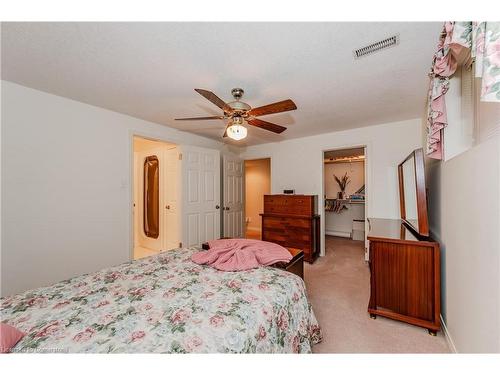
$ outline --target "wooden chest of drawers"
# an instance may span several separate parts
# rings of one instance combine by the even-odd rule
[[[319,215],[317,215],[317,196],[311,195],[264,195],[264,212],[262,215],[262,240],[276,243],[282,246],[287,247],[300,248],[304,253],[304,259],[311,263],[315,260],[319,253],[320,240],[319,229]]]
[[[286,214],[306,216],[310,217],[317,213],[317,196],[309,195],[264,195],[264,213],[269,214],[273,213],[286,215]]]

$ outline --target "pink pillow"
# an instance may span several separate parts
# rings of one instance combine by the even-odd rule
[[[0,322],[0,353],[6,353],[10,352],[13,347],[26,335],[17,329],[9,325]]]

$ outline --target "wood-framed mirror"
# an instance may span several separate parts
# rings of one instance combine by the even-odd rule
[[[427,237],[430,235],[429,230],[426,189],[424,157],[422,148],[415,150],[410,154],[398,165],[399,187],[399,191],[401,215],[401,219],[412,229],[419,235]]]
[[[144,202],[143,207],[143,229],[146,236],[155,239],[159,237],[159,162],[156,155],[145,157],[144,166],[144,179],[143,198]]]

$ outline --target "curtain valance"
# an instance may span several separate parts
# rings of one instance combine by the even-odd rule
[[[481,101],[487,101],[500,102],[500,22],[445,22],[439,40],[436,52],[433,57],[432,67],[430,73],[430,82],[428,96],[427,129],[427,156],[441,160],[443,156],[443,130],[447,123],[445,96],[449,86],[449,79],[455,72],[460,61],[470,61],[469,57],[464,59],[464,54],[471,58],[475,61],[475,77],[481,77]]]

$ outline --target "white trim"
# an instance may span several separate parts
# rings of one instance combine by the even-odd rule
[[[336,236],[338,237],[351,238],[351,232],[345,232],[335,231],[331,231],[325,230],[325,235]]]
[[[365,164],[364,163],[365,185],[365,223],[370,216],[372,201],[371,197],[369,197],[369,189],[372,181],[371,160],[372,145],[370,141],[360,144],[344,144],[344,145],[321,150],[321,161],[322,165],[321,184],[321,194],[318,198],[318,212],[322,213],[320,216],[320,256],[324,256],[326,251],[325,246],[326,245],[325,236],[330,235],[351,238],[351,232],[347,237],[344,232],[334,232],[326,230],[325,209],[325,192],[324,183],[325,185],[324,153],[330,151],[334,151],[355,148],[364,148]],[[369,261],[369,251],[366,247],[367,243],[368,228],[365,226],[365,260]]]
[[[457,354],[458,352],[451,336],[449,332],[445,323],[442,315],[440,315],[441,325],[443,329],[443,332],[445,336],[447,343],[452,352],[453,353]]]

